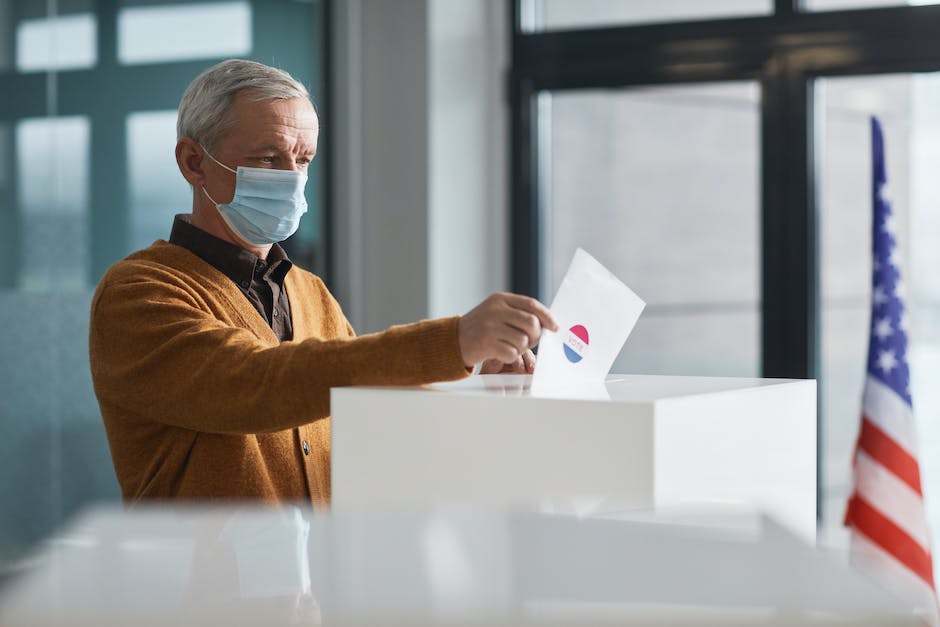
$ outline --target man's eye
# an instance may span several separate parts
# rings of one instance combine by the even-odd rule
[[[259,160],[264,163],[274,163],[276,157],[272,156],[261,156]]]

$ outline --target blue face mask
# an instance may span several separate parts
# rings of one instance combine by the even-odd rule
[[[270,245],[288,239],[298,228],[301,217],[308,210],[304,192],[307,176],[306,172],[240,166],[235,170],[221,163],[206,150],[207,156],[219,165],[236,174],[235,192],[232,201],[226,204],[217,204],[203,187],[204,194],[214,203],[223,219],[232,231],[246,243],[256,246]]]

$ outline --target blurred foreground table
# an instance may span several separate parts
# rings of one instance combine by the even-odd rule
[[[729,508],[625,513],[612,518],[584,518],[505,509],[455,507],[315,513],[298,509],[100,509],[88,512],[44,547],[37,567],[0,594],[0,624],[77,626],[252,625],[570,625],[637,624],[793,625],[797,624],[918,625],[911,611],[853,571],[838,557],[821,553],[764,516]]]

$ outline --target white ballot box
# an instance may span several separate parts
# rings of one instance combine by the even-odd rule
[[[655,508],[693,502],[736,503],[766,511],[808,539],[816,538],[816,381],[628,375],[612,375],[597,389],[568,390],[563,398],[539,398],[528,395],[529,376],[492,375],[420,388],[340,388],[332,390],[332,497],[334,507],[463,502],[569,510],[590,504],[592,512],[629,508]]]

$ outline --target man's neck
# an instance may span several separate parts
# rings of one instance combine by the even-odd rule
[[[246,250],[265,261],[273,245],[257,246],[246,243],[236,236],[214,208],[210,210],[201,208],[194,210],[192,214],[185,217],[190,223],[214,236],[229,242]]]

